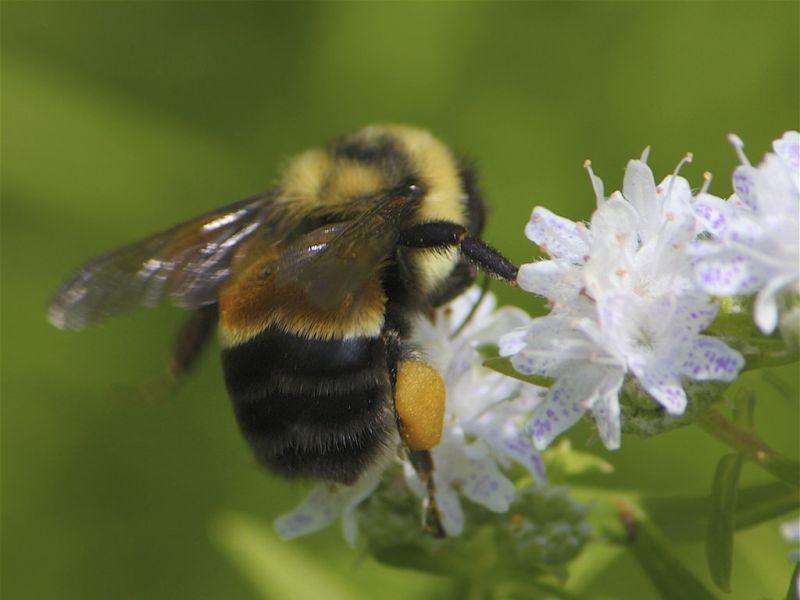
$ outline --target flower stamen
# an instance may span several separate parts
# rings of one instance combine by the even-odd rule
[[[744,143],[738,135],[732,133],[728,134],[727,138],[729,142],[733,146],[736,153],[742,165],[752,166],[744,151]]]

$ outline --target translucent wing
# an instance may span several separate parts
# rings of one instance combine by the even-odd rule
[[[154,307],[169,295],[179,305],[195,308],[214,303],[220,286],[230,276],[233,257],[242,244],[256,235],[281,235],[284,214],[277,203],[278,190],[271,190],[208,213],[137,242],[98,257],[82,267],[59,289],[49,309],[48,318],[54,326],[64,329],[79,329],[105,318],[141,306]]]
[[[347,301],[349,296],[362,290],[367,283],[377,275],[390,257],[397,241],[401,221],[417,200],[416,191],[390,194],[355,219],[322,227],[301,236],[286,248],[278,260],[271,265],[268,272],[274,274],[273,284],[277,291],[284,287],[301,288],[310,304],[324,310],[331,310]]]

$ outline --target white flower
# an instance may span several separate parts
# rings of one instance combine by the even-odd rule
[[[388,456],[384,456],[373,467],[363,474],[353,486],[334,484],[318,484],[301,503],[296,509],[277,518],[274,524],[276,530],[283,539],[290,539],[315,532],[329,525],[338,518],[342,518],[342,535],[349,545],[354,546],[357,538],[357,525],[354,509],[378,487],[383,473],[390,463]]]
[[[537,406],[528,427],[537,448],[542,449],[590,410],[603,442],[610,450],[620,447],[619,391],[627,374],[635,376],[642,388],[671,414],[683,414],[687,401],[681,379],[732,381],[744,363],[742,356],[719,340],[699,334],[713,321],[718,308],[696,287],[686,250],[697,234],[689,183],[677,174],[679,168],[657,186],[644,158],[628,162],[622,191],[603,198],[603,183],[589,170],[598,203],[589,227],[557,216],[539,207],[535,208],[525,234],[550,255],[552,259],[521,266],[518,281],[521,288],[548,297],[553,307],[551,314],[534,320],[528,328],[511,332],[501,340],[501,351],[521,373],[552,378],[554,382],[543,402]]]
[[[784,541],[793,545],[794,546],[793,550],[789,553],[789,560],[793,562],[800,562],[800,548],[797,547],[800,542],[800,518],[796,518],[785,522],[780,525],[780,534]],[[797,584],[800,589],[800,580],[798,580]]]
[[[735,193],[728,201],[706,194],[699,195],[694,212],[712,239],[697,242],[692,249],[696,257],[696,272],[700,286],[708,293],[721,296],[757,294],[754,310],[754,321],[764,334],[772,333],[778,324],[778,296],[785,291],[800,293],[800,133],[792,130],[773,143],[774,153],[769,153],[758,167],[751,166],[744,155],[742,142],[735,136],[730,136],[743,164],[734,171],[733,182]]]
[[[543,465],[525,430],[526,420],[546,390],[505,376],[483,367],[482,348],[487,345],[496,346],[504,332],[529,325],[532,320],[521,310],[509,307],[497,309],[494,296],[473,288],[449,304],[437,310],[433,319],[419,317],[415,323],[413,343],[424,359],[439,372],[445,381],[446,391],[445,423],[441,441],[432,451],[437,504],[445,532],[450,536],[458,535],[465,526],[460,494],[494,512],[507,512],[515,491],[514,484],[500,471],[514,462],[524,465],[539,482],[544,479]],[[409,489],[423,499],[427,491],[403,453],[391,451],[350,486],[320,483],[295,510],[278,518],[275,523],[278,534],[287,539],[317,531],[341,517],[344,537],[353,546],[357,536],[356,507],[378,487],[385,471],[400,459]]]

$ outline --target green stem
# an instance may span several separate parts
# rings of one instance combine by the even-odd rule
[[[795,486],[800,486],[800,462],[784,456],[772,448],[751,431],[731,421],[717,410],[712,408],[698,416],[696,422],[705,431],[744,455],[747,459],[754,462],[778,478]]]

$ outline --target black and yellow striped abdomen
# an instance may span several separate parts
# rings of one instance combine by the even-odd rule
[[[252,448],[257,459],[277,473],[290,477],[308,477],[351,484],[386,446],[393,427],[391,391],[385,346],[380,337],[361,337],[328,340],[310,339],[270,327],[245,343],[225,349],[222,356],[226,383],[240,429]]]

